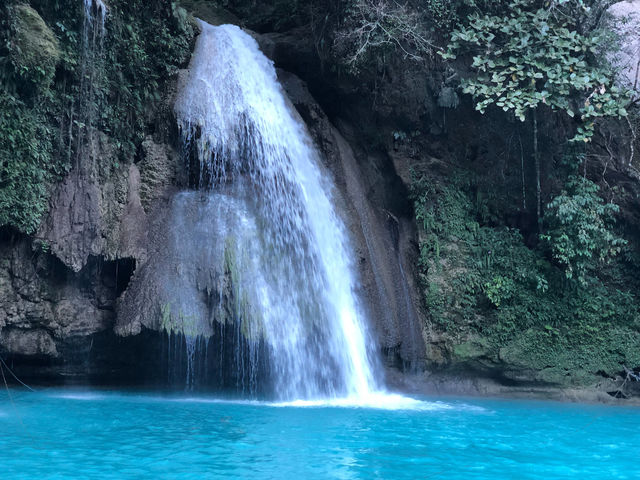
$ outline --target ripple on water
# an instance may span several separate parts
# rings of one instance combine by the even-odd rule
[[[185,396],[159,392],[50,390],[38,392],[12,392],[14,405],[0,402],[0,433],[4,447],[0,451],[1,478],[75,478],[80,470],[88,477],[115,480],[123,478],[173,478],[177,480],[277,478],[392,478],[396,480],[445,477],[449,480],[521,478],[527,480],[546,480],[550,478],[578,478],[588,480],[637,478],[636,458],[628,452],[635,452],[640,444],[640,417],[637,409],[555,404],[550,402],[413,398],[379,392],[364,399],[281,403],[231,400],[193,395]]]

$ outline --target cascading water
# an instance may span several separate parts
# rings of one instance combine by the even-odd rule
[[[84,10],[80,82],[80,103],[77,107],[77,118],[78,130],[76,134],[76,153],[78,162],[86,153],[86,144],[92,142],[93,126],[96,116],[95,93],[100,87],[99,72],[103,69],[104,59],[104,48],[105,24],[108,10],[106,4],[101,0],[84,0]],[[73,106],[72,104],[70,128],[73,128]]]
[[[172,214],[179,223],[179,217],[189,215],[191,224],[207,231],[207,241],[200,246],[199,274],[211,277],[223,272],[230,283],[226,296],[233,298],[235,319],[251,351],[265,349],[276,396],[282,399],[311,399],[333,397],[367,397],[377,390],[372,350],[356,292],[357,287],[349,255],[349,242],[342,222],[332,206],[331,184],[321,167],[319,157],[302,122],[286,99],[278,82],[273,64],[261,53],[255,40],[236,26],[224,25],[216,28],[201,21],[202,29],[190,67],[189,76],[178,97],[175,107],[186,150],[196,157],[196,174],[201,191],[181,194],[174,202]],[[185,334],[188,346],[200,334],[206,335],[214,323],[199,311],[179,316],[195,319],[195,331]],[[168,303],[173,311],[191,308],[188,297]],[[219,323],[229,315],[220,311],[212,313]],[[168,291],[182,284],[177,280],[167,285]],[[178,229],[184,237],[193,235],[187,230]]]
[[[89,29],[89,25],[94,24],[94,19],[98,21],[95,24],[99,28],[102,33],[104,33],[106,14],[107,16],[107,7],[105,3],[101,0],[84,0],[85,16],[86,23],[85,28]],[[88,39],[88,35],[85,38],[86,41]],[[95,15],[93,14],[95,9]]]

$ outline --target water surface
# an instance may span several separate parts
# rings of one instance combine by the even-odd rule
[[[421,399],[417,401],[391,400],[380,408],[350,406],[346,400],[330,405],[312,401],[299,405],[220,400],[171,394],[89,391],[53,389],[35,393],[15,390],[0,392],[0,462],[3,479],[52,479],[75,478],[126,479],[166,478],[177,479],[257,478],[424,479],[564,479],[627,479],[640,478],[637,459],[640,452],[640,409],[545,402],[472,399]]]

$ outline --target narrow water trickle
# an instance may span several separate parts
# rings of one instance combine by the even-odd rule
[[[105,3],[101,0],[84,0],[84,11],[81,60],[80,61],[80,87],[79,104],[75,107],[77,119],[78,130],[75,136],[77,162],[87,154],[87,144],[91,144],[93,140],[93,129],[97,114],[96,93],[100,88],[103,81],[101,74],[104,68],[104,52],[105,26],[108,9]],[[74,107],[72,103],[71,112],[73,117]]]
[[[99,33],[104,33],[105,23],[107,12],[107,5],[101,0],[84,0],[85,16],[86,23],[85,26],[88,31],[93,24],[99,29]],[[88,41],[89,34],[85,36],[85,41]]]
[[[344,226],[333,206],[331,179],[324,170],[305,126],[285,97],[272,62],[261,53],[255,40],[235,25],[214,27],[201,21],[202,32],[199,36],[187,79],[176,101],[175,110],[187,153],[192,158],[190,176],[200,191],[180,193],[172,205],[173,224],[179,224],[175,248],[182,252],[184,262],[198,262],[199,285],[214,282],[218,290],[211,298],[220,299],[211,319],[203,318],[204,312],[186,311],[194,304],[188,297],[199,294],[186,288],[168,308],[181,311],[180,318],[195,318],[190,335],[206,334],[215,324],[237,323],[236,333],[244,338],[245,348],[236,347],[237,364],[244,382],[255,381],[256,365],[265,354],[276,397],[286,400],[368,396],[379,389],[374,374],[375,356],[358,296],[350,244]],[[197,257],[186,249],[198,249]]]

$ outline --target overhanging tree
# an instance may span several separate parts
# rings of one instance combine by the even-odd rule
[[[483,113],[492,105],[512,113],[523,122],[530,116],[533,130],[533,156],[536,174],[536,212],[539,232],[542,231],[540,170],[540,159],[538,147],[538,110],[542,105],[576,120],[575,133],[571,140],[589,142],[594,133],[596,122],[603,117],[626,117],[627,93],[616,84],[613,71],[606,61],[606,35],[597,28],[598,20],[591,17],[602,14],[604,2],[593,2],[592,7],[579,0],[554,0],[544,3],[528,0],[513,0],[495,13],[473,13],[452,32],[447,51],[441,54],[446,59],[453,59],[460,55],[472,55],[472,74],[462,81],[463,91],[472,95],[476,101],[476,109]]]

